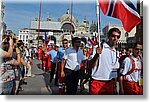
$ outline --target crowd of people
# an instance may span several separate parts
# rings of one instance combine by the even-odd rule
[[[31,57],[32,59],[35,52],[36,54],[38,59],[42,61],[42,67],[44,71],[50,73],[49,78],[50,76],[50,82],[51,84],[54,78],[55,80],[54,84],[59,88],[59,95],[77,95],[78,84],[80,84],[80,90],[85,90],[85,85],[88,81],[89,89],[89,95],[118,95],[116,94],[124,95],[143,95],[143,87],[141,81],[143,77],[143,49],[142,44],[138,42],[134,44],[133,48],[128,48],[120,50],[117,49],[117,44],[121,35],[121,31],[117,28],[111,28],[108,33],[108,40],[92,46],[90,42],[84,42],[81,38],[77,37],[73,37],[70,45],[67,39],[62,39],[62,47],[56,44],[46,45],[38,49],[38,50],[30,55],[30,50],[22,44],[24,42],[19,41],[15,44],[11,38],[7,42],[5,37],[1,44],[1,51],[0,57],[3,59],[1,63],[1,69],[0,73],[2,88],[1,94],[16,94],[12,91],[17,89],[16,87],[17,80],[20,83],[25,83],[24,79],[25,73],[27,76],[31,76]],[[117,87],[117,82],[119,84]],[[8,88],[9,85],[9,90]],[[119,87],[119,92],[118,90]]]

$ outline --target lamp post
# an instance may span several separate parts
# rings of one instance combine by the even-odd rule
[[[127,46],[128,44],[128,36],[129,36],[128,32],[125,33],[126,41]]]
[[[28,47],[30,47],[30,35],[28,31]]]

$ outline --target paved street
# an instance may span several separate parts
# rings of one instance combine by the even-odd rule
[[[49,80],[49,74],[48,72],[44,73],[44,72],[41,68],[41,62],[39,60],[35,59],[33,60],[32,73],[33,74],[32,77],[29,77],[25,80],[27,81],[27,85],[22,85],[23,90],[24,89],[23,91],[19,91],[18,95],[59,95],[58,90],[58,86],[55,86],[54,83],[54,79],[53,81],[50,85]],[[77,93],[78,95],[82,94],[84,95],[88,94],[88,83],[85,87],[87,88],[83,91],[82,92],[79,87],[78,85],[78,89]]]

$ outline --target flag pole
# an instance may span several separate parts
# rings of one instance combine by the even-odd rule
[[[39,46],[39,40],[40,28],[40,24],[41,14],[42,4],[42,0],[40,0],[40,8],[39,13],[39,17],[38,22],[39,20],[38,25],[38,48]]]
[[[99,4],[98,0],[96,0],[96,6],[97,10],[96,11],[97,17],[98,29],[98,43],[100,47],[101,36],[100,38],[100,13]]]
[[[70,21],[71,19],[70,23],[71,21],[70,28],[70,35],[72,35],[72,11],[73,1],[71,0],[71,8],[70,6],[71,10],[71,16]]]

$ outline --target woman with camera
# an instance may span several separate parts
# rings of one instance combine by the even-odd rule
[[[3,37],[3,40],[0,46],[1,50],[0,49],[1,53],[0,55],[1,61],[0,67],[1,65],[0,72],[0,83],[1,85],[0,94],[8,95],[12,94],[12,92],[15,82],[15,77],[14,66],[16,66],[20,64],[20,50],[17,48],[16,47],[17,59],[12,58],[14,45],[13,41],[11,37],[9,37],[9,41],[8,42],[8,37]]]

